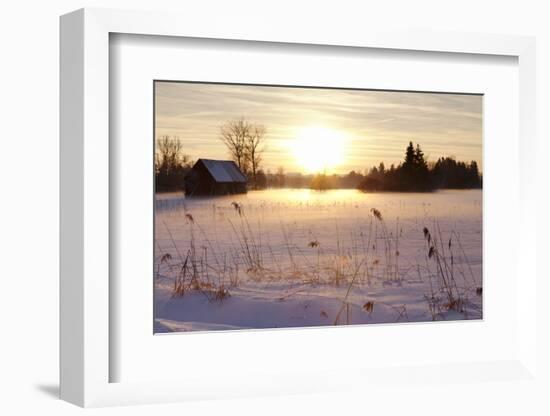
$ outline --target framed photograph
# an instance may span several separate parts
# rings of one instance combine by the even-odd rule
[[[526,172],[534,153],[534,39],[524,37],[442,33],[437,34],[370,31],[327,35],[320,27],[305,34],[297,28],[283,31],[268,23],[245,34],[233,32],[229,24],[207,29],[189,16],[87,9],[61,17],[61,397],[80,406],[149,403],[220,397],[373,389],[399,378],[402,387],[460,380],[471,382],[533,379],[536,367],[535,287],[537,277],[533,259],[533,191]]]
[[[175,332],[482,319],[482,169],[482,94],[469,94],[383,91],[349,89],[154,81],[155,116],[155,253],[154,258],[155,332]],[[422,137],[422,144],[411,141],[411,137]]]

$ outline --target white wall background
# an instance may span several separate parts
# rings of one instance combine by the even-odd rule
[[[336,31],[344,25],[386,24],[390,26],[429,28],[447,30],[536,35],[538,44],[538,85],[539,183],[540,187],[539,218],[539,267],[548,251],[549,220],[541,215],[550,210],[547,165],[546,158],[550,157],[550,14],[545,0],[474,0],[444,1],[440,0],[312,1],[285,0],[271,1],[233,0],[229,1],[107,0],[70,1],[66,0],[13,0],[3,2],[0,11],[0,173],[2,195],[0,205],[0,414],[74,414],[82,410],[56,399],[58,382],[58,64],[58,16],[81,7],[104,7],[173,10],[194,14],[208,24],[210,14],[215,13],[231,18],[236,14],[268,17],[284,25],[301,24],[306,31],[309,24],[325,25],[328,31]],[[350,397],[344,393],[320,396],[267,398],[199,403],[94,410],[100,414],[148,414],[152,412],[167,414],[319,414],[428,414],[441,412],[446,415],[463,414],[548,414],[550,406],[543,393],[528,385],[517,387],[503,382],[472,386],[459,384],[451,388],[434,385],[430,396],[413,389],[405,391],[397,386],[388,386],[387,394],[372,397],[367,390],[362,398]],[[540,304],[539,332],[544,348],[539,357],[546,375],[550,374],[547,355],[550,350],[548,309],[542,305],[550,285],[545,281],[538,287]]]

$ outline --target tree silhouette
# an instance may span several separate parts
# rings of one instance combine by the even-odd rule
[[[226,121],[220,128],[220,138],[227,148],[232,159],[245,174],[250,174],[253,189],[259,187],[257,175],[260,168],[264,146],[266,131],[264,125],[252,123],[243,118]]]
[[[412,169],[413,166],[415,162],[415,150],[412,141],[410,141],[408,147],[407,145],[405,156],[405,160],[403,164],[403,168],[406,169]]]
[[[396,167],[392,165],[390,169],[385,169],[382,162],[378,168],[373,167],[359,185],[358,188],[368,190],[409,191],[423,192],[441,188],[456,188],[460,189],[481,188],[482,184],[481,176],[476,161],[472,161],[468,164],[464,162],[458,162],[452,158],[440,158],[430,168],[419,143],[415,147],[411,140],[405,151],[404,161]]]
[[[246,168],[246,140],[250,127],[248,122],[247,122],[243,118],[239,119],[231,120],[223,124],[220,129],[220,138],[227,148],[232,158],[240,169],[245,172]]]
[[[189,156],[184,154],[182,144],[178,137],[162,136],[156,141],[155,152],[155,187],[156,191],[173,191],[183,189],[184,183],[184,177],[187,173],[193,164]]]
[[[417,144],[414,153],[414,164],[418,169],[422,170],[427,169],[427,164],[424,158],[424,154],[422,150],[421,149],[419,144]]]
[[[260,188],[265,187],[258,180],[258,173],[260,165],[262,161],[262,154],[264,150],[263,146],[266,132],[266,130],[264,126],[257,124],[249,125],[248,131],[245,140],[245,157],[251,170],[252,178],[253,188]]]

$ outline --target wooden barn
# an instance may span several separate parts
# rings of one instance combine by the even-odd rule
[[[185,192],[186,196],[205,196],[234,194],[247,192],[247,178],[239,168],[234,161],[222,160],[199,159],[184,178]]]

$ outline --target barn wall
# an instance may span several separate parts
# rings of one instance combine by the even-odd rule
[[[185,192],[186,196],[210,196],[235,194],[247,192],[247,184],[245,183],[234,182],[230,183],[219,183],[215,181],[207,169],[202,163],[197,163],[189,173],[185,181]]]

